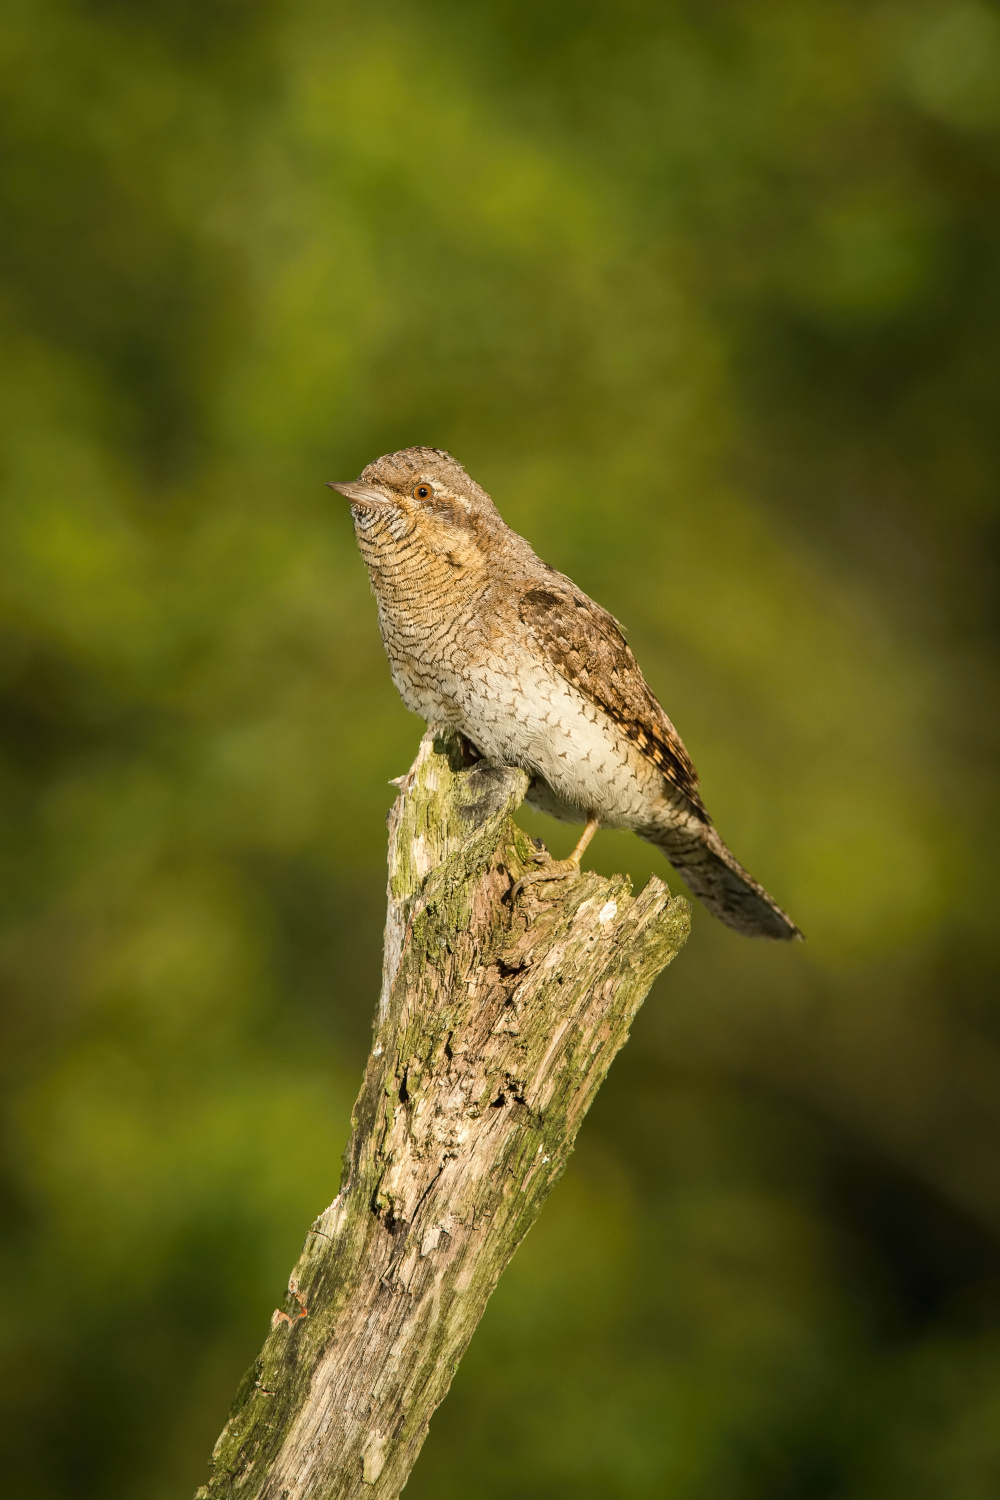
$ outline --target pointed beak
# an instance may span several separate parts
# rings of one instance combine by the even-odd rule
[[[352,503],[375,507],[383,507],[391,503],[383,493],[371,487],[358,482],[347,482],[343,483],[330,481],[326,485],[349,499]]]

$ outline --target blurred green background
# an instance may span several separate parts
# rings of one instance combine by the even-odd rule
[[[451,448],[540,552],[627,623],[636,653],[691,750],[722,834],[810,935],[794,952],[738,939],[698,909],[688,949],[657,985],[585,1128],[571,1168],[503,1281],[433,1428],[406,1495],[551,1500],[985,1500],[1000,1493],[1000,1005],[997,993],[997,533],[1000,430],[1000,8],[986,0],[367,0],[8,0],[1,17],[0,687],[3,1491],[22,1500],[168,1500],[191,1492],[313,1217],[333,1196],[379,977],[386,809],[422,731],[393,692],[346,507],[321,484],[411,442]],[[654,850],[607,832],[591,848],[596,868],[666,873]],[[524,815],[561,853],[574,834]]]

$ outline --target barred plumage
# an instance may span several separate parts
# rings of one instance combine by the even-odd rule
[[[450,454],[437,448],[409,448],[383,457],[366,467],[358,482],[332,485],[351,500],[356,534],[378,604],[379,623],[395,684],[407,705],[426,720],[453,723],[487,759],[523,766],[532,777],[528,801],[560,818],[587,823],[587,832],[572,859],[528,879],[544,879],[576,869],[586,840],[597,824],[631,829],[661,849],[707,908],[740,933],[786,939],[802,936],[793,922],[736,860],[716,832],[701,797],[697,773],[676,730],[646,683],[617,621],[564,576],[538,559],[526,541],[504,524],[491,499]]]

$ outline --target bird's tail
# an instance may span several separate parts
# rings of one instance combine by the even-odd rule
[[[689,825],[685,828],[658,829],[646,837],[663,851],[694,893],[712,913],[728,926],[744,935],[786,940],[802,939],[803,935],[791,919],[737,861],[711,824]]]

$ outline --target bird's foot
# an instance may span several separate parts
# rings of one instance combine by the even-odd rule
[[[537,883],[553,880],[579,876],[582,856],[598,827],[600,822],[591,816],[587,821],[583,834],[569,857],[561,860],[553,860],[543,848],[533,851],[531,857],[545,866],[541,870],[522,876],[512,890],[512,902],[516,900],[526,886]]]
[[[511,899],[515,902],[525,887],[533,884],[578,876],[580,872],[580,861],[571,857],[560,860],[553,860],[542,850],[530,856],[534,859],[546,862],[543,868],[525,875],[518,880],[513,889]]]

